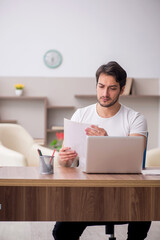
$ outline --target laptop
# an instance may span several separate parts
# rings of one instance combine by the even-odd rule
[[[89,173],[141,173],[142,169],[143,158],[144,150],[144,138],[140,136],[127,136],[123,137],[107,136],[88,136],[87,138],[86,155],[84,172]]]

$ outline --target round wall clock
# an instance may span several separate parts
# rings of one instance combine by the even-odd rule
[[[47,67],[52,68],[57,68],[62,62],[62,55],[56,50],[50,50],[46,52],[43,59],[44,59],[44,62]]]

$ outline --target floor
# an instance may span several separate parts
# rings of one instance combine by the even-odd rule
[[[0,222],[0,240],[53,240],[52,233],[52,229],[54,225],[54,222]],[[104,226],[95,226],[93,227],[88,227],[84,232],[80,240],[106,240],[109,238],[108,237],[105,233]],[[146,240],[159,240],[160,238],[160,222],[152,222],[152,224],[147,237]],[[127,235],[127,225],[118,225],[120,226],[116,226],[116,234],[117,240],[125,240]]]

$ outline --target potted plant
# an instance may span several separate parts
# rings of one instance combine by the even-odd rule
[[[16,84],[14,85],[15,89],[15,92],[16,96],[21,96],[23,93],[24,85],[22,84]]]

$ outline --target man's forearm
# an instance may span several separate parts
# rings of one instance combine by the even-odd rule
[[[59,159],[57,159],[59,164],[60,165],[64,167],[71,167],[72,164],[74,160],[69,160],[65,161],[61,159],[59,155],[58,156],[57,158]]]

